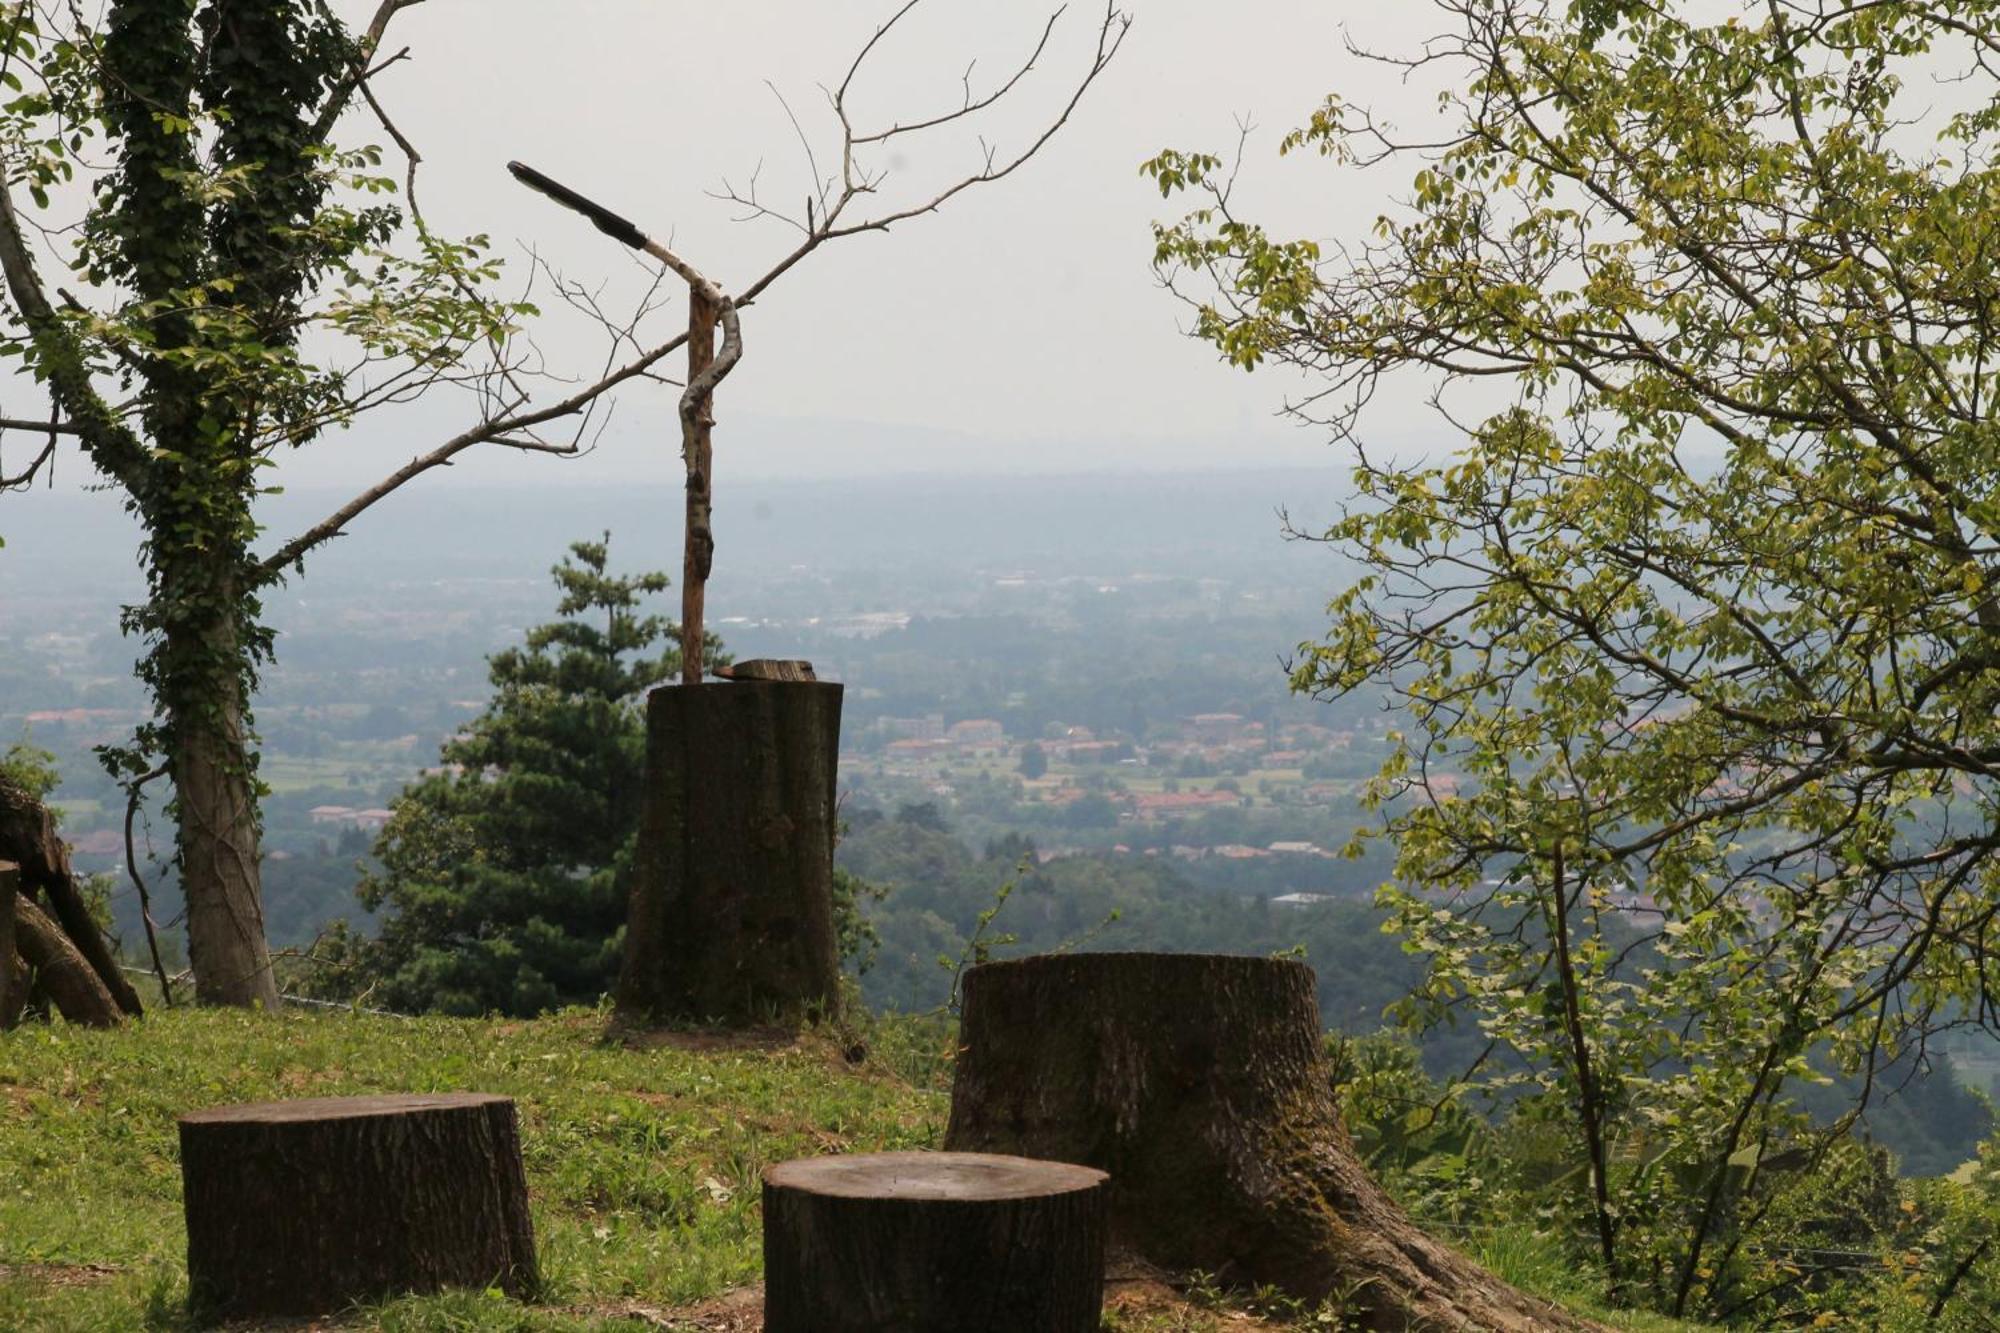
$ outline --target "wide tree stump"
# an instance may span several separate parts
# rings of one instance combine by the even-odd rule
[[[332,1098],[221,1107],[184,1116],[180,1128],[191,1304],[206,1317],[259,1318],[323,1314],[362,1300],[460,1286],[529,1294],[539,1281],[514,1104],[507,1098],[477,1093]]]
[[[19,890],[19,870],[14,863],[0,861],[0,1031],[13,1026],[18,1019],[23,997],[20,992],[25,984],[21,966],[16,957],[15,928],[15,904]]]
[[[799,1160],[774,1166],[763,1172],[765,1333],[1096,1333],[1100,1320],[1106,1244],[1105,1175],[1097,1170],[1011,1156],[951,1153],[888,1153]]]
[[[1537,1331],[1588,1325],[1510,1287],[1421,1232],[1367,1174],[1341,1121],[1325,1056],[1313,972],[1299,961],[1208,955],[1071,954],[981,965],[965,974],[960,1045],[946,1146],[959,1151],[1006,1152],[1089,1165],[1109,1172],[1112,1239],[1169,1270],[1207,1272],[1234,1286],[1268,1285],[1310,1302],[1339,1296],[1366,1328]]]
[[[649,694],[645,801],[639,831],[623,967],[617,991],[618,1016],[627,1022],[716,1021],[741,1026],[811,1013],[830,1014],[836,1005],[839,970],[832,901],[837,756],[842,688],[837,682],[742,681],[666,686]]]

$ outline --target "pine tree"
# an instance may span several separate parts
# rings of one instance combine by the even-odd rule
[[[607,572],[609,535],[599,542],[578,542],[551,572],[561,592],[557,620],[529,631],[524,644],[489,659],[493,698],[483,713],[441,748],[444,771],[413,784],[393,803],[394,814],[374,849],[381,868],[365,875],[357,893],[370,911],[386,911],[378,939],[362,947],[361,970],[379,1000],[397,1009],[529,1015],[566,1004],[595,1002],[616,975],[626,906],[625,892],[644,780],[644,693],[680,672],[679,626],[643,610],[644,600],[670,586],[664,573],[614,577]],[[711,664],[723,661],[713,638],[705,646]]]

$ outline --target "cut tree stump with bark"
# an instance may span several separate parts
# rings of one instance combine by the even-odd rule
[[[1112,1241],[1171,1271],[1204,1271],[1233,1286],[1271,1285],[1306,1302],[1334,1298],[1366,1329],[1494,1330],[1509,1333],[1594,1327],[1508,1285],[1424,1234],[1367,1174],[1342,1123],[1324,1052],[1313,971],[1300,962],[1268,958],[1127,953],[1046,956],[975,966],[965,975],[961,1032],[946,1147],[958,1151],[1004,1152],[1087,1165],[1109,1172]]]
[[[741,681],[668,686],[652,691],[648,700],[646,780],[617,1009],[623,1023],[718,1022],[740,1026],[811,1014],[831,1015],[836,1007],[839,969],[832,900],[837,757],[842,686],[831,682]]]
[[[1106,1176],[1098,1170],[1006,1155],[907,1152],[818,1158],[782,1163],[763,1172],[765,1333],[1093,1333],[1100,1325],[1106,1242]]]
[[[222,1107],[190,1114],[179,1120],[191,1305],[204,1317],[227,1319],[312,1316],[398,1293],[495,1286],[513,1295],[531,1294],[539,1282],[514,1103],[508,1098],[480,1093],[329,1098]]]
[[[25,984],[22,965],[17,961],[15,938],[16,903],[19,885],[18,865],[0,860],[0,1032],[10,1028],[17,1022],[24,997],[22,993]]]

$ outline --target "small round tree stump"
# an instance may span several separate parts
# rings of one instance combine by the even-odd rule
[[[1424,1234],[1369,1176],[1343,1125],[1324,1053],[1313,971],[1302,963],[1271,958],[1130,953],[1079,953],[986,964],[968,970],[946,1147],[959,1151],[1010,1152],[1095,1166],[1111,1173],[1109,1200],[1113,1239],[1170,1271],[1202,1270],[1232,1285],[1269,1285],[1309,1302],[1344,1296],[1348,1317],[1369,1330],[1413,1328],[1537,1333],[1586,1327],[1584,1322],[1510,1287]]]
[[[514,1104],[507,1098],[482,1093],[313,1099],[215,1108],[182,1117],[180,1129],[191,1304],[204,1315],[220,1318],[301,1316],[333,1312],[355,1302],[406,1292],[495,1285],[518,1296],[534,1290],[538,1276]]]
[[[1095,1333],[1100,1322],[1106,1241],[1106,1175],[1088,1168],[1009,1156],[955,1153],[886,1153],[797,1160],[764,1171],[765,1333]]]

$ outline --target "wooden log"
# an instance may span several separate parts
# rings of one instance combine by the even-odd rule
[[[774,1166],[763,1172],[765,1333],[1095,1333],[1100,1323],[1106,1240],[1106,1176],[1097,1170],[1003,1155],[947,1153],[887,1153],[799,1160]]]
[[[179,1120],[191,1304],[205,1318],[307,1317],[399,1293],[496,1286],[514,1295],[531,1294],[539,1282],[514,1102],[481,1093],[315,1099],[222,1107],[190,1114]]]
[[[54,816],[36,796],[15,784],[0,778],[0,856],[19,864],[22,894],[41,893],[76,953],[85,959],[122,1014],[137,1017],[143,1012],[136,990],[117,966],[117,961],[77,887],[67,847],[59,835]]]
[[[1168,1270],[1206,1272],[1236,1287],[1269,1286],[1307,1302],[1340,1297],[1358,1327],[1532,1333],[1589,1325],[1509,1286],[1424,1234],[1366,1173],[1341,1120],[1325,1056],[1312,970],[1297,961],[1247,957],[1126,953],[1047,956],[974,966],[964,978],[962,1022],[946,1147],[958,1151],[1006,1152],[1089,1165],[1109,1172],[1112,1239]]]
[[[125,1015],[97,971],[76,947],[68,932],[23,892],[14,899],[15,944],[19,960],[39,1001],[46,999],[65,1020],[84,1026],[109,1027],[118,1025]]]
[[[13,863],[0,861],[0,1032],[17,1024],[22,1003],[25,980],[21,964],[17,961],[15,938],[15,907],[19,886],[19,867]]]
[[[830,1015],[837,1005],[839,970],[832,901],[837,756],[842,685],[825,682],[747,681],[666,686],[649,694],[646,784],[616,1009],[625,1022],[713,1021],[742,1026],[811,1014]]]

